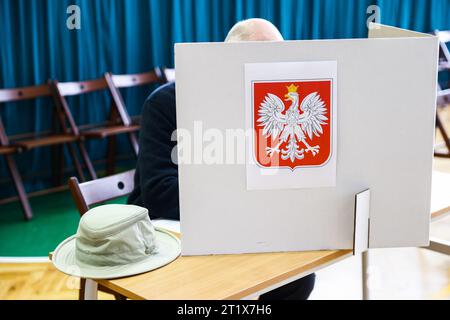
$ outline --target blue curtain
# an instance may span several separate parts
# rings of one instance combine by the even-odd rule
[[[444,0],[0,0],[0,87],[6,88],[31,85],[44,82],[50,78],[66,81],[97,78],[107,71],[118,73],[144,72],[155,66],[173,66],[173,44],[177,42],[222,41],[230,27],[237,21],[252,17],[261,17],[272,21],[280,30],[286,39],[311,39],[367,37],[366,21],[369,15],[366,11],[369,5],[379,5],[382,23],[424,32],[429,32],[435,29],[450,29],[450,0]],[[14,104],[0,105],[0,114],[5,124],[8,134],[46,130],[50,125],[48,102],[42,101],[24,107]],[[48,178],[51,172],[48,150],[40,149],[17,156],[22,175],[26,177],[26,188],[30,191],[49,186]],[[105,95],[100,94],[70,101],[75,106],[72,110],[77,123],[98,122],[105,118],[108,102]],[[148,92],[125,92],[125,99],[131,114],[138,114]],[[74,4],[81,8],[81,30],[70,30],[66,27],[67,7]],[[3,159],[0,159],[0,197],[10,193],[11,186]],[[103,158],[105,151],[105,142],[89,144],[89,153],[93,159]],[[127,153],[126,143],[120,143],[120,152]],[[71,161],[66,155],[68,166]]]

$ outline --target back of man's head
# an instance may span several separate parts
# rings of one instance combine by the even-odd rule
[[[224,42],[254,41],[283,41],[283,37],[277,28],[270,22],[266,20],[257,18],[251,18],[253,19],[244,20],[237,23],[231,28]]]

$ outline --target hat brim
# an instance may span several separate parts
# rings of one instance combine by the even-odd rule
[[[71,236],[60,244],[55,250],[52,257],[52,261],[57,269],[66,274],[78,277],[92,279],[111,279],[125,277],[147,272],[164,266],[176,259],[180,254],[181,248],[179,239],[172,234],[160,228],[155,227],[155,233],[158,246],[157,253],[151,255],[147,258],[138,262],[124,265],[114,266],[94,266],[79,262],[76,258],[75,251],[76,236]]]

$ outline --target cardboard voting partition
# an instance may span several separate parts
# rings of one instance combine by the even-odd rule
[[[367,39],[267,42],[177,44],[175,48],[180,204],[182,242],[182,254],[187,255],[335,249],[353,249],[355,237],[359,242],[355,249],[427,245],[429,237],[431,178],[433,150],[438,41],[435,37],[374,24]],[[366,190],[371,192],[362,194],[359,208],[355,203],[355,196]],[[366,217],[355,218],[355,211],[363,212]],[[355,226],[368,229],[355,233]],[[244,141],[239,140],[239,133],[244,135]]]

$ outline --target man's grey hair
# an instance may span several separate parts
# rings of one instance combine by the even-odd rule
[[[238,22],[231,28],[224,42],[252,41],[282,41],[283,37],[277,28],[270,22],[266,20],[257,18],[253,18]]]

